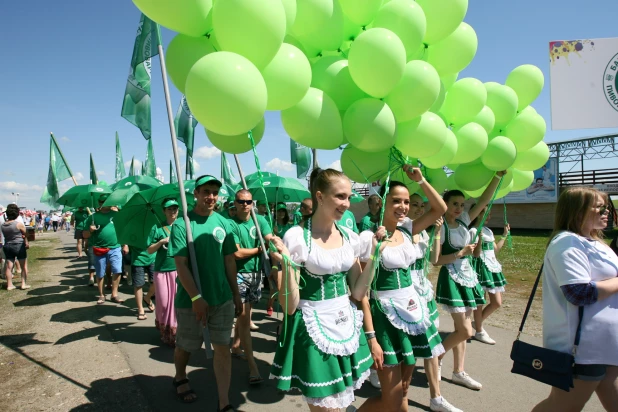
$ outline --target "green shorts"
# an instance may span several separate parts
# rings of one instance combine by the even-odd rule
[[[200,349],[203,343],[203,327],[201,321],[198,321],[195,314],[191,308],[176,308],[177,325],[176,340],[176,346],[187,352],[194,352]],[[207,324],[210,336],[211,343],[214,345],[229,345],[234,321],[235,312],[234,301],[230,300],[220,305],[214,306],[209,306]]]

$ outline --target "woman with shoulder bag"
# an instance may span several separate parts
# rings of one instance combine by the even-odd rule
[[[608,225],[608,196],[592,188],[576,187],[567,190],[560,195],[556,210],[554,230],[544,258],[543,283],[543,347],[566,353],[572,352],[579,320],[579,307],[583,307],[581,326],[581,337],[575,353],[574,386],[569,392],[553,387],[548,397],[534,408],[533,412],[554,411],[581,411],[595,391],[606,411],[616,411],[618,401],[618,258],[601,239],[603,229]]]
[[[5,240],[3,250],[6,258],[5,275],[7,281],[6,290],[15,290],[12,280],[12,274],[13,266],[17,261],[21,267],[21,289],[24,290],[31,287],[27,284],[27,275],[28,271],[27,264],[27,250],[29,246],[26,234],[26,226],[18,220],[19,214],[19,209],[16,204],[12,204],[7,207],[6,214],[6,219],[1,228],[2,234]]]

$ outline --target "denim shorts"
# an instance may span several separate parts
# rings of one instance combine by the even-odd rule
[[[111,274],[118,274],[122,273],[122,257],[121,248],[120,247],[111,249],[105,254],[101,256],[98,256],[93,253],[94,257],[96,274],[97,278],[102,278],[105,276],[106,270],[107,265],[109,264],[111,268]]]
[[[604,379],[606,375],[608,365],[600,364],[575,364],[573,372],[574,376],[573,375],[574,379],[577,379],[585,381],[600,381]]]
[[[150,264],[152,265],[146,266],[132,266],[132,278],[133,286],[137,288],[144,286],[145,282],[145,276],[147,273],[149,282],[152,284],[153,280],[154,270],[154,263]]]
[[[4,244],[3,249],[5,257],[8,261],[14,262],[16,260],[25,260],[27,257],[27,253],[25,243],[21,242],[22,243],[10,243]]]
[[[176,345],[179,348],[187,352],[194,352],[200,349],[203,343],[203,328],[201,322],[196,319],[196,315],[191,308],[175,308],[177,320]],[[207,325],[209,330],[210,340],[213,345],[229,345],[234,321],[235,309],[233,301],[229,300],[220,305],[213,306],[209,306]]]

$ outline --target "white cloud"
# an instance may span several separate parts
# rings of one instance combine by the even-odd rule
[[[97,175],[101,176],[105,176],[106,175],[105,171],[99,170],[98,172],[97,170]]]
[[[84,179],[84,175],[80,172],[76,172],[74,176],[77,181],[80,181]]]
[[[42,191],[43,187],[36,185],[31,185],[20,183],[13,181],[7,181],[3,182],[0,182],[0,190],[13,191],[21,192],[30,191]]]
[[[194,158],[197,159],[210,159],[220,155],[221,151],[215,147],[205,146],[203,146],[198,148],[194,152]]]
[[[285,161],[278,158],[275,158],[266,163],[266,169],[269,169],[275,171],[289,171],[287,172],[294,170],[294,165],[290,162]]]
[[[199,171],[201,167],[199,163],[194,159],[193,160],[194,172],[198,172]]]
[[[331,168],[340,171],[342,171],[341,167],[341,163],[340,160],[338,160],[330,164],[327,168]]]
[[[70,139],[66,136],[62,136],[60,139],[61,141],[66,142],[70,142]]]
[[[141,170],[141,167],[142,163],[140,160],[136,159],[134,161],[134,166],[136,169],[137,170]],[[126,161],[125,163],[125,167],[128,168],[130,168],[131,164],[131,161]]]

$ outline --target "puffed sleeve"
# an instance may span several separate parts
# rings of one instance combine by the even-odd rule
[[[367,230],[362,232],[359,236],[360,240],[360,252],[359,257],[361,262],[366,262],[371,258],[372,241],[374,234],[371,230]]]
[[[467,226],[469,226],[471,222],[470,216],[469,216],[468,212],[464,211],[459,217],[458,220],[460,220]],[[480,216],[481,218],[483,217],[481,216]]]
[[[470,236],[470,238],[471,240],[475,238],[476,232],[477,234],[478,229],[476,228],[477,227],[473,228],[469,230]]]
[[[287,231],[284,236],[283,241],[290,253],[290,257],[293,262],[298,264],[302,264],[307,260],[309,251],[306,241],[303,237],[304,235],[304,230],[299,226],[294,226]]]
[[[446,223],[442,225],[440,229],[440,244],[443,245],[445,241]]]
[[[346,232],[348,236],[348,240],[353,249],[354,253],[354,257],[357,258],[360,256],[361,250],[361,244],[359,235],[352,230],[345,227],[340,228]]]

